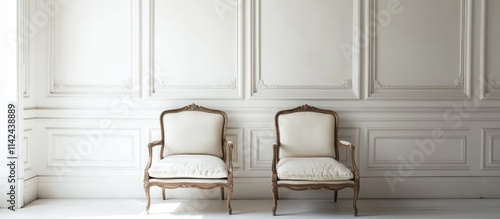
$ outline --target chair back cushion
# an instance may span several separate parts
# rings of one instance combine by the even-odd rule
[[[295,112],[287,114],[283,114],[278,117],[279,131],[280,150],[279,152],[280,158],[291,157],[335,157],[335,128],[336,122],[335,117],[331,114],[308,111],[304,112]]]
[[[168,113],[162,117],[164,145],[163,156],[178,154],[196,154],[213,155],[222,158],[222,139],[224,124],[224,117],[219,114],[200,111],[180,111],[182,112]]]

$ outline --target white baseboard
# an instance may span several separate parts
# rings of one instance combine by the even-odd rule
[[[2,176],[1,178],[0,176],[0,194],[3,194],[0,197],[6,197],[1,199],[7,199],[7,195],[3,195],[7,193],[7,186],[8,188],[7,182],[7,178]],[[1,201],[0,202],[0,208],[7,208],[8,204],[7,206],[8,203],[3,200]]]
[[[417,178],[408,178],[394,186],[395,190],[391,190],[385,178],[361,178],[360,198],[500,198],[500,177],[419,177]],[[43,176],[38,178],[38,198],[145,198],[142,179],[132,179],[125,177],[66,177],[60,178]],[[272,199],[270,179],[264,178],[235,178],[233,199]],[[220,189],[203,190],[196,189],[172,189],[167,191],[167,198],[208,199],[220,199]],[[285,199],[324,199],[333,197],[333,192],[327,192],[323,190],[311,191],[296,191],[285,189],[280,189],[280,198]],[[346,189],[339,192],[339,198],[352,198],[352,190]],[[161,191],[157,186],[151,189],[152,198],[161,198]]]
[[[37,199],[38,191],[38,178],[36,177],[34,177],[24,181],[24,196],[23,200],[24,202],[24,206]]]

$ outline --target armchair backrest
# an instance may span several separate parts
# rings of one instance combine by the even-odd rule
[[[292,157],[332,157],[338,160],[338,148],[336,144],[338,125],[338,115],[333,111],[321,109],[306,105],[304,105],[293,109],[280,111],[275,115],[275,121],[277,136],[277,144],[280,145],[279,158]]]
[[[227,123],[227,116],[225,112],[206,108],[193,104],[182,108],[164,111],[160,117],[163,145],[161,148],[161,158],[171,155],[178,154],[200,154],[213,155],[225,159],[223,145]]]

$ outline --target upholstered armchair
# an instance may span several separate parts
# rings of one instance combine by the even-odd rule
[[[360,187],[360,181],[359,172],[356,165],[354,152],[355,148],[351,143],[344,141],[339,141],[337,135],[339,120],[337,114],[333,111],[321,109],[306,105],[304,105],[293,109],[280,111],[275,116],[275,121],[277,141],[273,146],[272,177],[273,209],[272,208],[273,215],[276,215],[277,201],[279,199],[278,192],[278,188],[286,188],[294,190],[319,189],[326,189],[334,191],[334,201],[337,201],[338,190],[345,188],[353,188],[353,205],[354,215],[357,216],[358,211],[356,205],[358,195]],[[347,147],[350,154],[350,158],[352,169],[339,162],[339,147]]]
[[[148,214],[151,201],[150,198],[150,187],[155,186],[162,188],[162,196],[164,201],[166,197],[164,189],[185,188],[192,188],[209,189],[221,187],[221,198],[224,199],[224,188],[227,189],[227,207],[230,215],[232,211],[230,204],[233,187],[232,152],[233,148],[233,144],[225,139],[227,123],[227,116],[225,112],[206,108],[193,104],[182,108],[163,111],[160,116],[161,132],[161,140],[148,143],[149,159],[145,169],[144,178],[144,187],[147,199],[146,212]],[[159,161],[153,162],[153,147],[160,147],[159,157]]]

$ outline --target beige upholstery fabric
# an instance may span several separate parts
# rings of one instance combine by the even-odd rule
[[[335,141],[335,135],[334,131],[335,127],[335,118],[330,114],[326,114],[314,112],[298,112],[279,116],[278,120],[279,124],[280,140],[280,158],[291,157],[334,157],[335,155],[334,145]]]
[[[334,159],[329,157],[320,157],[308,158],[310,157],[302,158],[289,157],[285,158],[279,160],[277,167],[277,175],[279,179],[296,180],[348,180],[353,178],[354,176],[351,170],[346,167],[341,163]]]
[[[177,178],[173,179],[165,178],[157,179],[159,178],[153,178],[148,181],[150,182],[155,182],[168,183],[177,184],[181,183],[181,184],[185,183],[198,184],[217,184],[215,183],[222,184],[226,184],[228,180],[224,179],[202,179],[182,178]]]
[[[347,184],[354,184],[354,181],[350,180],[337,180],[331,181],[333,180],[323,181],[316,181],[298,180],[280,180],[276,183],[279,185],[281,184],[295,185],[314,184],[326,184],[330,185]]]
[[[226,165],[222,159],[218,157],[210,155],[172,155],[166,157],[158,162],[152,165],[148,172],[151,177],[160,178],[211,178],[215,179],[220,178],[226,178],[228,175],[228,170]]]
[[[220,114],[216,114],[196,111],[184,111],[186,112],[171,113],[167,114],[163,117],[164,129],[164,137],[165,147],[163,155],[165,156],[177,154],[204,154],[222,157],[222,144],[223,118]]]

